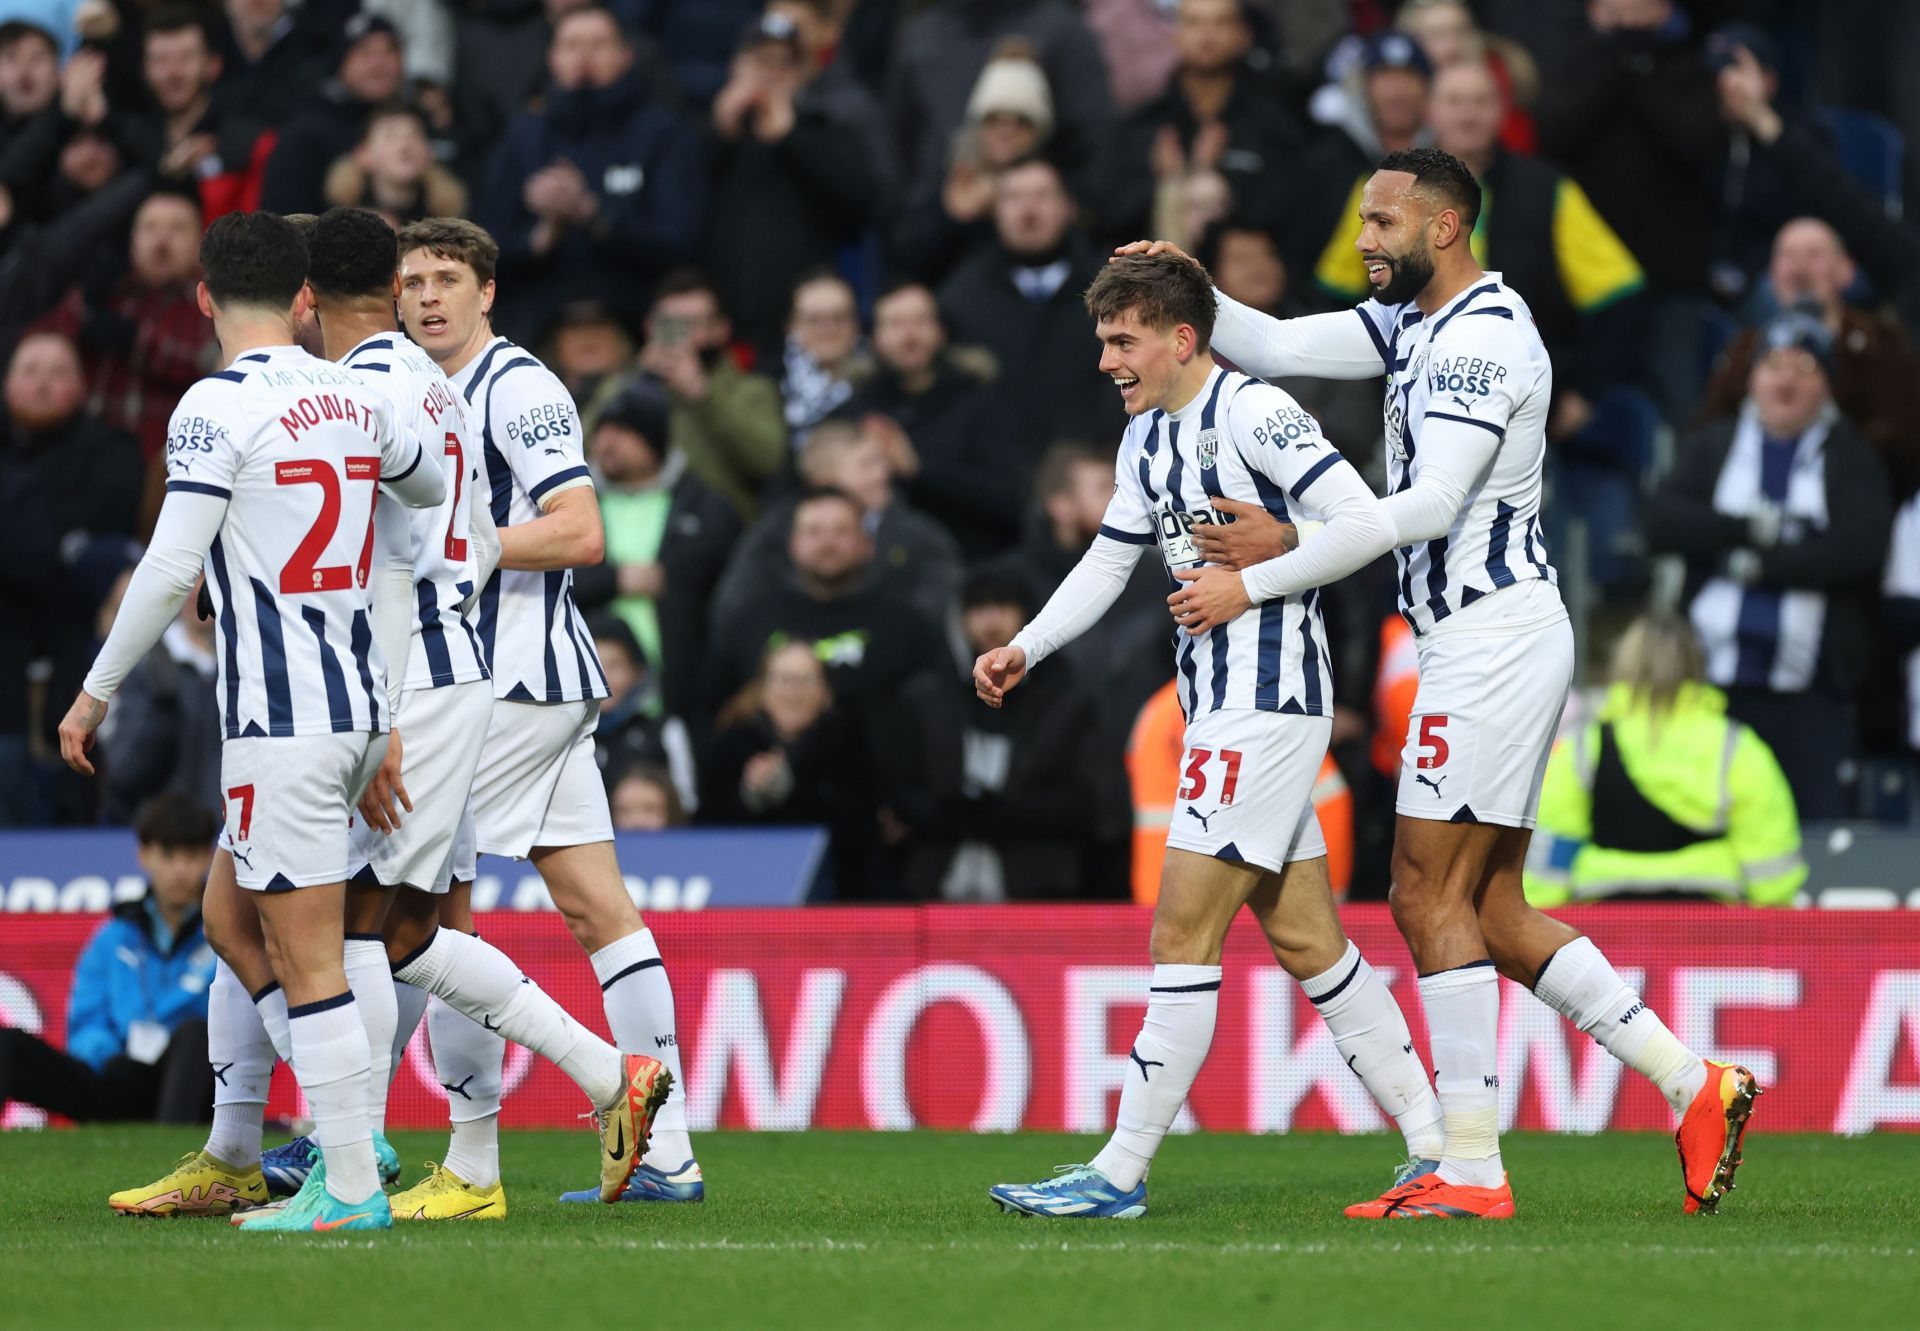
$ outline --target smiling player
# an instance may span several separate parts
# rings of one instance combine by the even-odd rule
[[[1154,967],[1146,1016],[1132,1053],[1113,1137],[1092,1162],[1031,1185],[998,1185],[989,1194],[1007,1211],[1076,1218],[1137,1218],[1147,1211],[1145,1175],[1208,1053],[1218,1005],[1223,937],[1242,904],[1252,907],[1280,963],[1303,987],[1326,1021],[1341,1054],[1405,1134],[1412,1161],[1403,1175],[1426,1172],[1440,1141],[1437,1105],[1392,994],[1342,932],[1333,904],[1312,793],[1329,742],[1333,701],[1317,588],[1376,559],[1393,544],[1378,501],[1296,402],[1277,389],[1215,366],[1207,351],[1215,310],[1206,271],[1184,257],[1137,257],[1109,265],[1085,296],[1103,346],[1100,368],[1114,380],[1131,421],[1119,450],[1115,493],[1093,545],[1044,608],[1010,643],[978,658],[973,676],[980,699],[996,708],[1026,673],[1097,620],[1119,595],[1143,549],[1157,546],[1173,579],[1191,579],[1202,563],[1192,532],[1220,519],[1208,502],[1215,496],[1255,503],[1282,520],[1301,512],[1327,521],[1286,558],[1211,582],[1205,606],[1179,592],[1176,662],[1188,750],[1154,918],[1151,951]]]

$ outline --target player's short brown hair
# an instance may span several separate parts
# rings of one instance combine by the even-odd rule
[[[1195,329],[1199,351],[1209,348],[1215,320],[1215,300],[1211,278],[1200,264],[1189,258],[1166,254],[1154,256],[1127,255],[1106,264],[1085,293],[1085,306],[1096,322],[1113,320],[1128,312],[1152,328],[1165,332],[1185,323]]]
[[[494,281],[500,252],[498,244],[485,229],[466,219],[441,217],[423,219],[407,224],[397,234],[398,253],[402,256],[416,250],[423,250],[438,258],[464,263],[474,271],[478,285],[483,286]]]

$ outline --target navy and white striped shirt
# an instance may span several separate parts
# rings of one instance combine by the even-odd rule
[[[475,573],[470,548],[471,508],[481,477],[479,437],[469,424],[464,401],[432,358],[400,332],[370,336],[341,359],[384,391],[401,426],[413,432],[425,449],[429,464],[441,467],[447,478],[447,497],[434,509],[407,508],[389,495],[381,494],[376,519],[376,561],[379,566],[404,565],[412,570],[415,603],[409,656],[404,666],[403,686],[408,689],[436,688],[489,678],[479,634],[460,609],[473,594]]]
[[[1323,436],[1316,421],[1284,391],[1239,373],[1216,368],[1195,398],[1177,412],[1151,411],[1131,421],[1124,435],[1116,463],[1116,489],[1099,534],[1139,548],[1157,547],[1169,569],[1169,589],[1178,585],[1170,570],[1202,566],[1190,535],[1195,525],[1227,520],[1208,503],[1213,495],[1258,504],[1282,522],[1325,517],[1314,505],[1313,487],[1330,469],[1349,465]],[[1258,710],[1308,716],[1333,715],[1333,677],[1317,587],[1299,596],[1272,599],[1198,637],[1178,628],[1174,638],[1178,691],[1187,718],[1218,710]]]
[[[397,427],[387,396],[367,376],[288,346],[249,353],[188,389],[170,419],[166,455],[169,492],[201,493],[229,501],[219,532],[208,550],[205,571],[216,613],[218,694],[227,739],[385,730],[385,666],[373,641],[368,590],[377,485],[411,475],[425,460],[412,431]]]
[[[503,337],[496,337],[479,356],[451,378],[480,434],[491,515],[499,528],[527,524],[542,515],[541,503],[560,490],[593,484],[585,462],[582,425],[566,387],[536,358]],[[565,702],[606,697],[609,689],[585,621],[573,601],[571,570],[527,571],[500,569],[481,592],[477,625],[498,698],[526,702]]]

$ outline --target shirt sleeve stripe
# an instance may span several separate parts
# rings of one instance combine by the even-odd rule
[[[1447,413],[1430,411],[1425,415],[1424,420],[1441,420],[1472,425],[1490,431],[1498,438],[1503,440],[1506,432],[1504,427],[1465,416]]]
[[[1301,501],[1306,490],[1320,477],[1342,459],[1342,454],[1331,451],[1306,472],[1288,492],[1295,501]]]
[[[529,497],[537,505],[545,495],[556,487],[565,483],[590,476],[589,469],[582,464],[556,473],[544,479],[529,490]]]
[[[229,369],[214,372],[209,378],[237,383],[246,381],[247,374],[243,371]]]
[[[1098,535],[1127,544],[1144,546],[1153,544],[1155,539],[1154,535],[1128,532],[1103,524],[1098,529]]]
[[[384,482],[391,484],[402,481],[412,474],[419,466],[424,456],[424,446],[417,446],[416,456],[406,468],[396,475],[389,476],[383,475],[380,479]]]
[[[1375,346],[1384,367],[1394,362],[1387,344],[1373,321],[1363,310],[1356,308],[1353,313],[1362,323]]]
[[[203,494],[224,500],[231,500],[231,490],[219,486],[187,480],[169,480],[165,487],[167,492],[177,492]]]

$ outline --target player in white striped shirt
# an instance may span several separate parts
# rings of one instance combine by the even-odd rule
[[[445,480],[381,394],[357,374],[317,359],[294,345],[293,325],[306,310],[307,246],[290,222],[264,214],[229,214],[209,227],[201,247],[200,308],[213,319],[228,367],[189,389],[170,422],[167,446],[168,492],[151,542],[80,696],[60,728],[63,757],[79,771],[92,772],[84,753],[116,687],[173,620],[204,562],[215,605],[225,734],[221,767],[227,829],[238,883],[254,892],[275,977],[287,996],[292,1063],[307,1093],[324,1159],[324,1183],[260,1228],[284,1232],[387,1228],[392,1217],[380,1186],[366,1113],[369,1065],[367,1032],[343,972],[343,906],[350,808],[381,759],[388,719],[385,664],[373,636],[369,590],[376,485],[410,506],[436,506],[445,495]]]
[[[1099,369],[1113,378],[1130,417],[1117,460],[1115,494],[1092,546],[1040,613],[1008,646],[982,655],[973,670],[978,695],[993,707],[1034,667],[1097,620],[1118,596],[1142,551],[1155,546],[1167,565],[1177,619],[1175,664],[1186,721],[1187,755],[1154,919],[1150,1000],[1121,1094],[1117,1131],[1093,1162],[1034,1185],[998,1185],[989,1193],[1005,1210],[1077,1218],[1134,1218],[1146,1213],[1145,1175],[1209,1051],[1222,979],[1221,950],[1229,924],[1245,903],[1262,923],[1279,962],[1299,981],[1329,1026],[1341,1054],[1403,1131],[1419,1173],[1440,1146],[1438,1107],[1392,994],[1344,935],[1334,909],[1312,791],[1329,743],[1333,698],[1317,588],[1383,555],[1393,542],[1376,499],[1303,410],[1284,391],[1215,366],[1208,349],[1215,311],[1205,270],[1184,257],[1141,258],[1110,265],[1086,294],[1103,348]],[[1245,574],[1246,596],[1229,612],[1189,605],[1182,584],[1202,567],[1193,532],[1229,519],[1213,506],[1214,498],[1259,505],[1282,522],[1298,515],[1326,520],[1297,553]]]
[[[1682,1118],[1678,1136],[1687,1212],[1713,1208],[1729,1188],[1757,1086],[1748,1070],[1702,1059],[1679,1042],[1586,937],[1526,905],[1521,876],[1547,758],[1572,678],[1573,641],[1538,526],[1552,370],[1524,301],[1476,263],[1469,243],[1481,204],[1480,186],[1459,159],[1430,148],[1387,156],[1363,190],[1358,241],[1376,296],[1353,311],[1279,322],[1220,297],[1220,353],[1260,376],[1386,377],[1385,432],[1392,492],[1383,503],[1397,532],[1401,609],[1419,638],[1420,682],[1402,761],[1391,902],[1418,969],[1448,1140],[1436,1171],[1347,1211],[1358,1218],[1511,1217],[1514,1201],[1499,1157],[1498,972],[1525,986],[1657,1086]],[[1233,542],[1239,563],[1272,554],[1275,532],[1250,523]],[[1142,241],[1121,253],[1167,251]]]
[[[594,757],[593,735],[607,687],[594,646],[571,595],[571,567],[599,563],[604,541],[597,498],[584,460],[581,424],[565,386],[537,359],[490,329],[498,246],[482,228],[460,219],[428,219],[401,230],[400,314],[410,335],[447,374],[480,436],[487,491],[501,546],[500,568],[480,591],[476,619],[496,699],[473,789],[472,806],[479,851],[531,860],[594,967],[610,1032],[619,1048],[651,1054],[664,1064],[675,1088],[653,1122],[653,1140],[623,1199],[690,1202],[704,1196],[704,1183],[688,1137],[672,993],[657,945],[627,892],[614,851],[608,801]],[[443,1167],[457,1176],[440,1200],[448,1208],[477,1204],[499,1184],[497,1126],[503,1046],[499,1036],[437,1004],[428,1008],[437,1073],[445,1084],[466,1088],[449,1106],[455,1132]],[[440,932],[472,933],[470,882],[456,882],[441,904]]]

